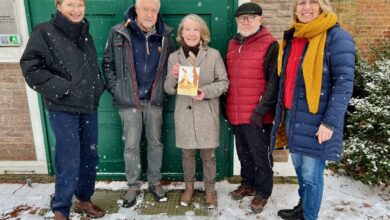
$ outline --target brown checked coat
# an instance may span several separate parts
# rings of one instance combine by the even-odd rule
[[[176,146],[185,149],[197,149],[216,148],[219,144],[220,117],[219,98],[223,93],[227,91],[229,83],[224,63],[218,50],[208,47],[202,47],[198,53],[196,60],[196,66],[200,67],[199,80],[199,88],[203,90],[204,94],[204,100],[199,101],[195,100],[190,96],[180,95],[176,96],[174,119],[175,120],[176,140]],[[183,66],[190,66],[184,54],[182,47],[170,55],[168,62],[167,77],[164,86],[165,92],[171,95],[176,95],[177,89],[177,81],[171,74],[172,69],[177,62]]]

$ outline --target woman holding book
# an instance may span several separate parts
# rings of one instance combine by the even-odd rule
[[[220,53],[215,49],[208,46],[210,39],[210,33],[206,24],[202,18],[195,14],[191,14],[184,17],[179,25],[177,35],[177,41],[180,43],[181,47],[170,55],[168,63],[168,74],[165,83],[164,88],[167,94],[176,95],[175,110],[174,116],[176,133],[176,146],[182,149],[183,166],[185,185],[185,191],[181,198],[181,206],[187,206],[191,203],[194,190],[195,172],[196,162],[195,157],[196,149],[199,149],[203,164],[203,176],[204,186],[206,193],[206,201],[207,207],[211,209],[216,207],[217,203],[217,194],[215,188],[216,166],[215,148],[219,145],[219,120],[220,116],[219,103],[219,98],[223,93],[227,91],[229,84],[225,67]],[[186,83],[198,88],[195,96],[182,95],[178,94],[178,81],[180,72],[180,79],[184,79],[190,81]],[[198,67],[198,71],[184,71],[188,66],[193,67]]]

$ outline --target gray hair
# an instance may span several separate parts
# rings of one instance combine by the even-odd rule
[[[56,5],[61,4],[63,4],[61,3],[65,0],[57,0],[55,1]],[[86,0],[81,0],[85,3],[83,4],[86,4]]]
[[[135,6],[139,6],[140,2],[143,1],[154,1],[157,5],[160,10],[161,3],[160,0],[136,0]]]

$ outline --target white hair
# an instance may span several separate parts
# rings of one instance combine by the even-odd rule
[[[135,5],[138,6],[139,6],[140,2],[143,1],[154,1],[157,5],[159,9],[161,4],[160,0],[136,0],[136,1]]]

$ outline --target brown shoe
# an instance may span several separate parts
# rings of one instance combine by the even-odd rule
[[[92,203],[91,201],[83,202],[76,200],[76,202],[74,204],[74,209],[76,213],[85,213],[88,217],[95,218],[99,218],[104,216],[105,215],[105,211],[104,211],[100,208]]]
[[[194,182],[185,182],[185,190],[181,197],[181,200],[180,205],[185,207],[189,206],[189,205],[192,201],[192,199],[194,191]]]
[[[250,206],[250,208],[253,212],[258,213],[262,212],[264,208],[267,203],[267,199],[265,199],[260,195],[255,195],[255,196],[252,200]]]
[[[55,211],[54,213],[55,217],[54,215],[54,220],[69,220],[69,218],[64,216],[60,211]]]
[[[214,191],[206,191],[206,205],[208,209],[213,209],[217,207],[217,193],[214,189]]]
[[[235,200],[240,200],[245,197],[248,196],[254,196],[256,192],[254,188],[249,186],[244,185],[240,185],[237,189],[231,192],[230,193],[231,198]]]

